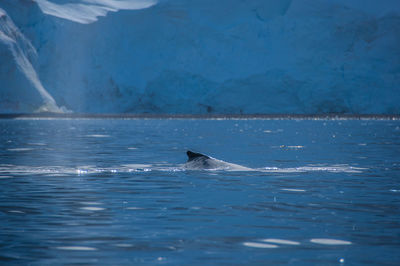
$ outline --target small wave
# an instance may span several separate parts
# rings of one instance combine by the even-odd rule
[[[80,209],[84,210],[93,211],[98,211],[105,210],[105,208],[99,207],[81,207]]]
[[[159,164],[127,164],[110,167],[100,167],[88,165],[87,166],[71,167],[55,166],[37,167],[20,165],[22,166],[12,165],[0,165],[0,176],[10,176],[30,174],[47,175],[59,176],[66,175],[79,175],[102,174],[133,173],[141,173],[154,171],[167,172],[191,172],[179,163],[179,165],[163,164],[157,163]],[[308,166],[292,168],[284,168],[270,167],[250,169],[251,172],[268,173],[301,173],[321,171],[336,173],[360,173],[367,168],[354,167],[346,165],[334,165],[332,166]],[[234,170],[220,169],[205,170],[206,171],[211,174],[215,172],[234,172]],[[306,192],[302,189],[292,188],[283,188],[284,191],[301,192]],[[22,151],[18,149],[17,151]]]
[[[281,145],[279,146],[272,146],[272,148],[277,148],[289,150],[296,150],[303,149],[306,147],[302,145]]]
[[[263,243],[253,242],[244,242],[243,245],[248,247],[259,248],[278,248],[278,246],[276,245]]]
[[[282,191],[297,192],[306,192],[306,190],[302,189],[287,188],[283,188],[285,189],[281,189]]]
[[[85,205],[102,205],[102,203],[98,202],[80,202],[80,204]]]
[[[77,251],[96,251],[97,249],[98,248],[83,246],[60,246],[59,247],[55,247],[55,248],[60,250]]]
[[[10,148],[6,150],[11,151],[19,151],[17,152],[22,151],[30,151],[35,149],[32,148]]]
[[[282,247],[282,245],[297,246],[301,245],[301,242],[291,240],[272,238],[268,238],[266,239],[256,239],[258,240],[244,242],[242,243],[244,246],[256,248],[275,248]],[[316,244],[327,245],[350,245],[353,243],[352,242],[344,240],[333,239],[323,238],[314,238],[309,240],[309,242]],[[303,244],[305,244],[304,241]]]
[[[343,173],[362,173],[367,168],[356,167],[350,166],[346,164],[343,164],[339,165],[316,165],[304,166],[292,168],[287,168],[267,167],[263,168],[265,172],[278,173],[296,173],[313,172],[320,171],[327,172],[331,172],[336,173],[334,172]]]
[[[291,245],[300,245],[300,242],[290,240],[278,239],[263,239],[260,241],[264,242],[276,244]]]
[[[25,214],[25,212],[18,210],[10,210],[7,212],[11,213],[24,214]]]
[[[102,138],[106,138],[110,137],[110,135],[98,134],[92,134],[88,135],[84,135],[87,137]]]
[[[36,142],[38,143],[27,143],[28,145],[37,146],[45,146],[48,144],[44,143]]]
[[[342,240],[334,239],[316,238],[315,239],[311,239],[310,242],[318,244],[329,245],[351,245],[352,243],[353,242]]]

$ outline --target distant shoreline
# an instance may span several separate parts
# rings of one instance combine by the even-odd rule
[[[77,113],[4,113],[0,115],[0,119],[197,119],[220,120],[245,120],[249,119],[270,120],[400,120],[400,115],[366,114],[99,114]]]

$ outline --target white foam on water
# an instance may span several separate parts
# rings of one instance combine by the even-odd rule
[[[327,245],[351,245],[352,243],[353,242],[342,240],[334,239],[316,238],[315,239],[311,239],[310,242],[318,244]]]
[[[7,212],[12,213],[26,214],[25,213],[25,212],[17,210],[11,210]]]
[[[270,239],[262,239],[261,241],[269,243],[277,244],[292,245],[300,245],[300,242],[288,240],[280,239],[268,238]]]
[[[301,145],[297,145],[295,146],[286,146],[286,148],[291,149],[302,149],[305,147]]]
[[[86,170],[77,169],[76,172],[78,175],[86,174],[89,172]]]
[[[137,207],[128,207],[125,209],[130,210],[142,210],[145,208]]]
[[[60,247],[56,247],[56,249],[64,250],[77,251],[96,251],[97,249],[98,248],[83,246],[58,246]]]
[[[281,145],[279,146],[272,146],[272,148],[276,148],[287,149],[302,149],[305,147],[301,145]]]
[[[124,166],[120,166],[104,168],[100,168],[93,166],[80,166],[77,168],[58,166],[53,166],[39,167],[23,165],[0,165],[0,175],[3,174],[6,176],[13,175],[38,174],[43,175],[59,176],[68,175],[84,175],[88,174],[111,173],[118,173],[141,172],[146,172],[154,170],[163,171],[174,171],[176,167],[161,167],[153,165],[146,165],[141,165],[130,165],[130,167]],[[135,166],[133,170],[132,166]]]
[[[13,178],[15,177],[9,176],[0,176],[0,179],[4,179]]]
[[[102,203],[98,202],[80,202],[80,204],[85,205],[102,205]]]
[[[106,138],[110,137],[110,135],[100,134],[91,134],[87,135],[84,136],[88,137],[101,138]]]
[[[128,173],[157,171],[168,172],[172,172],[187,171],[183,165],[163,164],[155,163],[157,164],[126,164],[112,167],[100,168],[93,166],[79,166],[76,168],[72,167],[54,166],[39,167],[23,165],[0,165],[0,175],[3,174],[6,176],[13,175],[36,174],[59,176],[68,175],[80,175],[106,173]],[[284,168],[270,167],[249,169],[252,171],[256,171],[270,173],[298,173],[318,171],[326,171],[336,173],[361,173],[365,168],[359,168],[346,165],[336,165],[334,166],[309,166],[293,168]],[[229,169],[207,169],[210,175],[216,175],[218,174],[213,172],[227,171],[236,171]],[[284,191],[301,192],[305,192],[305,190],[293,188],[283,188]],[[31,150],[31,148],[19,148],[13,150],[20,151],[24,151]]]
[[[244,242],[243,245],[248,247],[259,248],[278,248],[278,246],[277,245],[261,243],[253,242]]]
[[[126,149],[131,150],[137,150],[139,148],[133,147],[129,147]]]
[[[99,207],[81,207],[80,209],[84,210],[93,211],[98,211],[105,210],[105,208]]]
[[[6,150],[10,151],[30,151],[35,149],[32,148],[10,148]]]
[[[287,188],[283,188],[285,189],[280,189],[284,191],[297,192],[306,192],[306,190],[302,189],[297,189]]]
[[[346,164],[343,164],[339,165],[314,165],[304,166],[292,168],[285,168],[269,167],[265,167],[261,169],[261,170],[265,172],[278,173],[297,173],[312,172],[316,172],[320,171],[323,172],[344,173],[362,173],[364,169],[365,171],[367,168],[356,167],[350,166]]]

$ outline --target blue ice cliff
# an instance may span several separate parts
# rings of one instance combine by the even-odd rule
[[[0,112],[23,112],[48,111],[52,112],[137,113],[242,113],[246,114],[263,113],[355,113],[400,114],[400,5],[398,0],[279,0],[39,0],[0,0]]]

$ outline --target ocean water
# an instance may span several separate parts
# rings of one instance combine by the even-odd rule
[[[0,125],[0,264],[49,265],[244,265],[400,265],[400,120],[261,120],[140,119],[2,119]],[[200,152],[228,162],[250,167],[252,171],[208,170],[186,170],[183,166],[187,159],[186,150]]]

